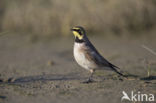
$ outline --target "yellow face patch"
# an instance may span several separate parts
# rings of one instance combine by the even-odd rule
[[[84,38],[83,37],[83,35],[80,35],[78,32],[74,31],[73,32],[74,36],[79,38],[80,39]]]

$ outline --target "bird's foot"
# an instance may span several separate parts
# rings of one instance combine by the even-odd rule
[[[85,84],[96,82],[94,80],[89,78],[87,81],[83,81],[82,83],[87,83]]]

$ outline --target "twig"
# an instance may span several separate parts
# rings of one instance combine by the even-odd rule
[[[156,52],[144,45],[142,45],[142,47],[150,52],[156,56]]]
[[[146,66],[147,72],[147,76],[150,77],[151,70],[149,61],[146,59],[144,61]]]

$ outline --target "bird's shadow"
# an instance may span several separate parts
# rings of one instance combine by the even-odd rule
[[[13,84],[20,83],[30,83],[38,81],[64,81],[79,80],[81,81],[87,79],[87,77],[82,76],[78,73],[70,73],[65,75],[61,74],[47,74],[43,75],[29,76],[21,77],[17,78],[12,81],[11,80],[6,83],[9,83]],[[136,75],[129,74],[125,76],[129,77],[138,78],[140,79],[138,80],[143,80],[147,81],[156,80],[156,76],[142,77],[141,79],[140,77]]]
[[[10,83],[26,83],[38,81],[66,81],[77,80],[81,80],[86,78],[84,77],[82,77],[76,73],[71,73],[66,75],[60,74],[49,74],[43,75],[29,76],[21,77],[17,78],[12,82]]]
[[[130,77],[135,78],[141,80],[149,81],[154,80],[156,80],[156,76],[151,76],[153,75],[146,77],[141,77],[137,75],[129,74],[127,75],[126,76],[126,77]]]
[[[6,96],[4,96],[0,95],[0,99],[6,99]]]
[[[140,80],[148,80],[146,81],[156,80],[156,76],[150,76],[146,77],[140,78]]]

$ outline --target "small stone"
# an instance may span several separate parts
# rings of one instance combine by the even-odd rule
[[[1,96],[0,94],[0,99],[6,99],[6,96]]]
[[[0,78],[0,83],[3,82],[3,79]]]
[[[12,77],[7,79],[9,80],[6,82],[14,82],[15,80],[16,79]]]
[[[5,78],[0,79],[3,81],[1,82],[8,82],[8,80],[9,79]]]
[[[56,63],[55,62],[51,60],[50,61],[49,60],[47,64],[48,66],[52,66]]]

